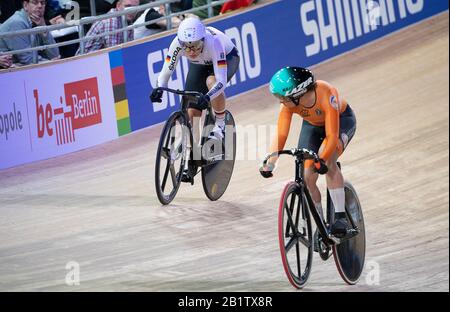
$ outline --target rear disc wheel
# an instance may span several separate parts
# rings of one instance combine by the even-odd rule
[[[205,140],[203,147],[204,152],[203,154],[204,159],[219,157],[218,160],[208,165],[203,166],[202,171],[202,182],[205,195],[212,201],[218,200],[225,192],[231,179],[234,167],[236,151],[236,129],[234,119],[230,112],[226,110],[225,117],[225,136],[222,142],[213,144],[213,150],[217,148],[219,151],[209,152],[205,152],[210,150],[211,141]]]
[[[355,224],[358,228],[360,232],[355,236],[345,241],[338,245],[333,245],[333,254],[336,266],[341,277],[346,283],[352,285],[356,284],[359,280],[363,270],[365,262],[365,256],[366,244],[364,220],[359,200],[356,192],[352,185],[348,182],[345,182],[344,186],[345,192],[345,206],[347,217],[350,214]],[[349,219],[347,223],[351,224]]]

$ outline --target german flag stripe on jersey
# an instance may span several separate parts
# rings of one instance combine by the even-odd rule
[[[171,60],[171,56],[168,55],[165,60],[166,62],[170,62]]]
[[[218,63],[218,67],[222,67],[220,68],[224,67],[227,67],[227,63],[226,60],[219,60]]]

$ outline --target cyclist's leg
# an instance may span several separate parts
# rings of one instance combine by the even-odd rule
[[[328,171],[326,175],[327,186],[329,190],[331,190],[339,188],[343,188],[344,180],[341,171],[337,165],[337,159],[341,154],[343,150],[343,143],[339,140],[336,150],[332,155],[326,162],[327,168],[328,166]],[[319,150],[319,154],[322,152],[327,143],[327,139],[325,139],[322,144],[321,148]]]
[[[326,163],[328,170],[326,177],[327,185],[330,190],[337,189],[343,189],[344,185],[344,179],[341,171],[337,165],[338,156],[340,157],[349,143],[353,137],[356,130],[356,119],[354,114],[349,105],[347,108],[341,115],[340,118],[340,138],[336,150],[330,158]],[[321,153],[327,143],[327,139],[325,139],[322,144],[318,152]],[[344,211],[344,207],[339,207],[337,211]]]
[[[317,153],[319,149],[325,135],[325,131],[323,127],[319,127],[311,125],[308,121],[303,120],[301,131],[299,139],[298,148],[305,148],[313,151]],[[316,183],[318,178],[318,174],[313,170],[313,165],[312,161],[305,161],[305,181],[317,210],[323,215],[323,211],[321,203],[321,195]]]
[[[210,102],[215,113],[216,121],[216,125],[224,129],[224,122],[226,106],[226,100],[225,93],[222,93]],[[237,50],[233,49],[227,56],[227,82],[229,82],[235,74],[239,66],[240,60]],[[208,76],[206,82],[209,91],[211,90],[217,82],[213,72],[210,73],[212,74]]]
[[[335,224],[333,225],[332,232],[339,234],[344,234],[348,226],[346,221],[345,210],[345,201],[344,178],[340,169],[337,164],[337,159],[343,152],[355,133],[356,127],[356,119],[349,105],[346,110],[340,115],[340,138],[336,150],[327,162],[328,171],[326,177],[327,185],[335,210]],[[325,139],[321,147],[319,153],[326,146],[327,140]]]
[[[208,76],[209,70],[209,66],[195,64],[189,63],[189,69],[188,74],[186,79],[185,90],[188,91],[193,91],[200,92],[204,94],[208,93],[208,88],[206,84],[206,80]],[[197,103],[195,98],[189,97],[184,97],[183,100],[188,102],[188,113],[189,117],[193,130],[194,142],[200,142],[200,120],[202,112],[206,107],[200,107]]]
[[[343,143],[339,140],[338,146],[335,151],[332,155],[326,162],[328,170],[326,177],[327,186],[334,209],[334,221],[331,227],[331,232],[335,235],[340,237],[345,235],[348,228],[348,224],[346,219],[345,208],[345,202],[344,179],[340,169],[337,165],[337,160],[340,154],[343,149]],[[319,151],[320,154],[327,143],[327,139],[325,139]]]
[[[341,114],[340,119],[340,137],[341,147],[340,145],[341,150],[339,150],[339,156],[342,154],[352,139],[356,131],[356,126],[357,124],[355,115],[353,111],[350,106],[351,105],[347,105],[347,107],[345,111]]]
[[[222,93],[219,95],[211,101],[211,105],[215,113],[217,119],[222,120],[223,120],[225,112],[225,101],[226,103],[225,95],[226,94]],[[216,79],[214,75],[211,75],[207,77],[206,83],[208,87],[208,91],[212,89],[216,83]]]

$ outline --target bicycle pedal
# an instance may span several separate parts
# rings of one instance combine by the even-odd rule
[[[186,183],[190,183],[192,186],[194,183],[194,179],[192,177],[183,175],[182,179],[181,177],[181,182]]]
[[[348,233],[344,236],[343,240],[347,240],[352,238],[358,235],[360,231],[357,229],[350,229],[346,232]]]
[[[192,186],[194,182],[194,178],[190,175],[192,174],[189,174],[189,171],[186,170],[181,173],[181,182],[186,183],[191,183]]]

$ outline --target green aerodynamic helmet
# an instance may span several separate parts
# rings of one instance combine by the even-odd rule
[[[283,99],[283,98],[296,99],[302,96],[308,91],[314,87],[315,83],[315,78],[313,74],[310,70],[304,68],[296,67],[285,67],[278,71],[272,78],[270,82],[270,92],[278,98]]]

